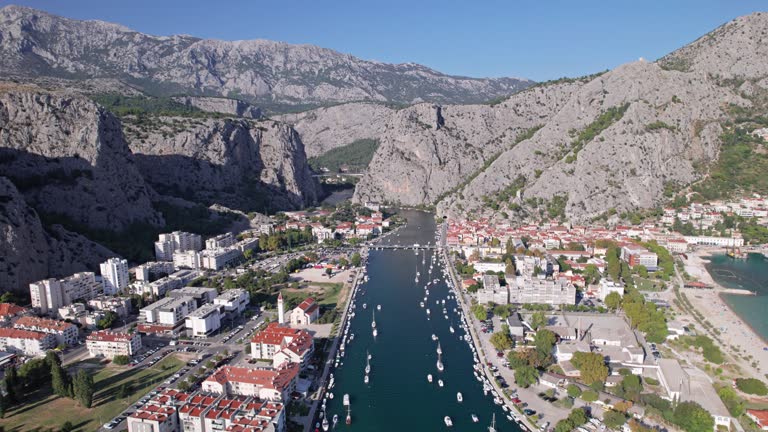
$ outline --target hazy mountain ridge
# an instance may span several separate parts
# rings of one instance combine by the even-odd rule
[[[119,25],[97,21],[79,21],[60,17],[26,7],[8,6],[0,10],[0,51],[4,58],[0,73],[24,76],[50,76],[66,78],[117,78],[155,95],[182,94],[237,97],[255,103],[274,107],[307,106],[365,100],[405,103],[424,101],[444,103],[476,103],[511,94],[530,85],[532,81],[515,78],[472,78],[446,75],[417,64],[392,64],[362,60],[350,55],[310,45],[295,45],[265,40],[232,41],[206,40],[188,36],[157,37],[143,34]]]

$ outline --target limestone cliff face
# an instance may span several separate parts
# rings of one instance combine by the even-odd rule
[[[686,185],[703,176],[701,168],[717,158],[719,148],[720,122],[725,119],[724,108],[729,104],[747,105],[749,102],[716,85],[706,74],[665,71],[654,63],[638,62],[622,66],[591,81],[572,95],[564,106],[533,137],[504,153],[481,174],[468,184],[463,193],[463,198],[450,197],[440,204],[440,211],[450,214],[472,212],[489,213],[482,197],[493,198],[508,182],[498,182],[500,178],[525,178],[524,199],[536,198],[548,202],[558,195],[566,199],[565,216],[571,220],[584,221],[613,209],[619,212],[658,205],[662,199],[665,185]],[[574,148],[578,134],[593,125],[599,116],[611,108],[626,107],[622,117],[586,142],[580,150]],[[528,206],[528,210],[535,214],[544,207]],[[502,209],[508,212],[509,203],[501,203]]]
[[[529,80],[513,78],[473,78],[446,75],[417,64],[390,64],[359,59],[353,56],[310,45],[295,45],[265,40],[232,41],[206,40],[184,35],[160,37],[143,34],[119,25],[98,21],[80,21],[68,19],[25,7],[9,6],[0,9],[0,53],[3,59],[0,69],[5,75],[104,78],[116,78],[157,95],[192,94],[206,96],[229,96],[234,93],[248,101],[280,107],[314,106],[332,103],[366,100],[403,103],[426,101],[444,103],[475,103],[508,95],[531,84]]]
[[[163,222],[162,217],[152,208],[151,197],[154,192],[148,188],[136,167],[123,135],[120,122],[112,115],[89,100],[80,96],[47,92],[31,87],[5,85],[0,88],[0,174],[10,179],[23,194],[28,204],[38,211],[53,215],[61,215],[86,227],[119,231],[136,222],[160,226]]]
[[[11,291],[24,291],[28,289],[28,283],[48,277],[64,276],[74,272],[97,268],[98,263],[116,254],[76,234],[68,231],[59,226],[54,226],[48,232],[44,229],[35,210],[28,206],[24,198],[9,179],[0,176],[0,292]]]
[[[309,171],[303,144],[299,136],[290,126],[274,121],[254,121],[239,119],[209,119],[195,120],[160,118],[158,126],[143,134],[128,134],[139,170],[156,189],[170,195],[175,195],[210,204],[219,203],[235,209],[256,210],[296,209],[317,202],[318,184]]]

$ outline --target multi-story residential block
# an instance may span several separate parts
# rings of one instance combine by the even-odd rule
[[[89,352],[92,357],[102,357],[111,359],[118,355],[122,355],[131,357],[139,352],[142,346],[141,337],[139,333],[132,333],[116,332],[103,330],[94,332],[89,335],[86,340],[86,346]]]
[[[78,328],[73,324],[61,321],[44,318],[39,318],[31,316],[21,316],[13,322],[13,328],[37,332],[54,335],[57,345],[74,346],[78,340]]]
[[[478,303],[483,304],[493,303],[500,304],[509,304],[509,292],[506,286],[501,286],[497,275],[484,275],[482,280],[483,284],[482,288],[478,290],[476,294]]]
[[[600,280],[598,287],[597,296],[601,301],[605,301],[605,299],[610,293],[615,292],[622,296],[624,295],[624,285],[604,278]]]
[[[250,302],[250,294],[246,290],[238,288],[223,291],[220,295],[213,300],[214,303],[223,307],[226,313],[237,314],[242,313]]]
[[[166,296],[176,298],[185,297],[194,298],[198,308],[203,305],[212,303],[218,294],[216,288],[200,287],[184,287],[182,288],[173,290],[168,292]]]
[[[562,305],[574,305],[576,302],[576,289],[574,285],[565,279],[550,280],[552,279],[529,279],[521,276],[511,281],[508,280],[509,296],[509,303],[518,304],[547,304],[555,306]]]
[[[174,252],[181,251],[193,250],[198,251],[202,249],[202,239],[200,235],[186,232],[177,231],[172,233],[160,234],[156,243],[155,241],[155,253],[157,261],[172,261]]]
[[[228,394],[259,397],[259,399],[273,401],[287,401],[290,395],[295,389],[298,375],[300,368],[299,364],[286,362],[276,369],[255,368],[224,366],[218,369],[202,383],[202,391],[218,394]]]
[[[173,273],[175,269],[173,263],[165,261],[155,261],[151,262],[147,262],[134,268],[135,276],[137,281],[149,282],[154,279],[169,275]]]
[[[33,307],[43,314],[48,314],[56,311],[61,307],[65,305],[63,289],[59,280],[51,278],[32,283],[30,285],[31,302]]]
[[[192,337],[206,337],[217,330],[221,327],[221,314],[222,306],[214,304],[205,304],[187,315],[185,319],[185,325]]]
[[[230,233],[226,233],[207,239],[205,243],[205,249],[217,249],[226,248],[235,244],[235,237]]]
[[[703,236],[685,236],[684,238],[686,242],[691,245],[716,246],[723,247],[742,247],[744,244],[744,239],[740,237],[725,237]]]
[[[121,317],[127,316],[132,311],[131,300],[129,297],[98,297],[88,301],[89,306],[97,310],[105,312],[110,311]]]
[[[163,297],[167,292],[178,289],[183,287],[199,276],[201,273],[196,270],[179,270],[179,271],[150,283],[142,282],[138,282],[132,285],[132,292],[140,295],[145,294],[157,297]]]
[[[44,356],[46,351],[56,346],[56,339],[54,335],[33,331],[11,328],[0,328],[0,351],[12,352],[29,356]]]
[[[175,269],[192,269],[196,270],[201,268],[201,252],[193,250],[186,251],[178,251],[173,254],[173,264]]]
[[[621,253],[621,259],[628,263],[630,267],[641,265],[652,271],[656,270],[658,266],[658,257],[656,254],[641,246],[633,244],[622,246]]]
[[[145,324],[164,326],[174,328],[183,323],[186,316],[191,312],[197,309],[197,302],[192,297],[166,297],[141,309],[141,313],[144,317]]]
[[[289,313],[289,320],[292,326],[303,325],[308,325],[316,321],[319,317],[319,306],[313,298],[307,298]]]
[[[104,295],[113,295],[118,293],[129,286],[129,278],[128,265],[127,260],[118,258],[111,258],[99,265],[102,278],[103,289]]]
[[[265,359],[272,360],[274,368],[287,361],[300,364],[302,368],[306,366],[314,350],[314,344],[312,336],[307,332],[303,330],[282,326],[278,323],[274,322],[264,329],[254,335],[251,341],[251,357],[255,359]]]

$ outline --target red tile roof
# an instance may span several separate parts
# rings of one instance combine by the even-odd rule
[[[301,355],[312,346],[312,336],[306,331],[299,329],[295,329],[273,322],[264,329],[253,336],[251,342],[261,344],[276,345],[282,348],[288,349],[297,354]]]
[[[758,420],[757,421],[762,428],[768,426],[768,410],[762,410],[748,409],[746,412]]]
[[[58,332],[62,332],[75,327],[73,324],[62,321],[44,318],[39,318],[31,316],[21,316],[14,323],[14,327],[24,327],[29,328],[33,327],[46,329]]]
[[[299,304],[298,308],[304,311],[305,313],[310,314],[314,312],[318,307],[314,299],[310,297],[310,298],[305,299],[301,304]]]
[[[133,338],[138,336],[138,334],[130,334],[121,332],[117,332],[105,330],[100,331],[96,331],[87,336],[87,340],[96,341],[121,342],[130,342]]]
[[[12,303],[0,303],[0,317],[11,316],[17,315],[18,314],[23,313],[27,310],[22,307]]]
[[[298,374],[299,370],[299,365],[295,363],[284,363],[279,369],[266,369],[226,366],[220,368],[211,375],[206,381],[212,381],[223,385],[229,382],[237,382],[258,385],[263,388],[272,389],[279,391],[284,391]]]
[[[0,328],[0,338],[28,339],[32,339],[41,340],[48,336],[47,334],[39,332],[12,328]]]

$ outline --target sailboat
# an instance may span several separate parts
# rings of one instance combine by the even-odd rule
[[[438,358],[436,366],[437,366],[438,371],[443,372],[444,370],[444,366],[441,360],[441,355],[442,354],[438,353]]]
[[[442,350],[439,342],[438,341],[437,351],[436,349],[437,354],[442,354]]]
[[[373,317],[371,325],[373,329],[374,328],[376,327],[375,314],[375,310],[373,313]]]
[[[366,374],[364,377],[364,384],[368,384],[369,382],[369,375]]]
[[[351,414],[351,408],[348,404],[347,409],[346,424],[349,425],[350,425],[352,421]],[[492,431],[495,432],[495,429]]]
[[[488,427],[488,431],[491,432],[496,432],[495,423],[495,414],[494,412],[492,419],[492,424]]]
[[[367,354],[365,372],[367,374],[369,374],[371,370],[370,361],[370,356],[371,355]]]
[[[329,422],[327,416],[324,415],[323,417],[322,426],[322,430],[327,432],[329,429]]]
[[[463,402],[463,396],[461,392],[457,392],[457,400],[459,403]]]
[[[332,421],[332,427],[335,429],[338,422],[338,414],[334,414]]]

